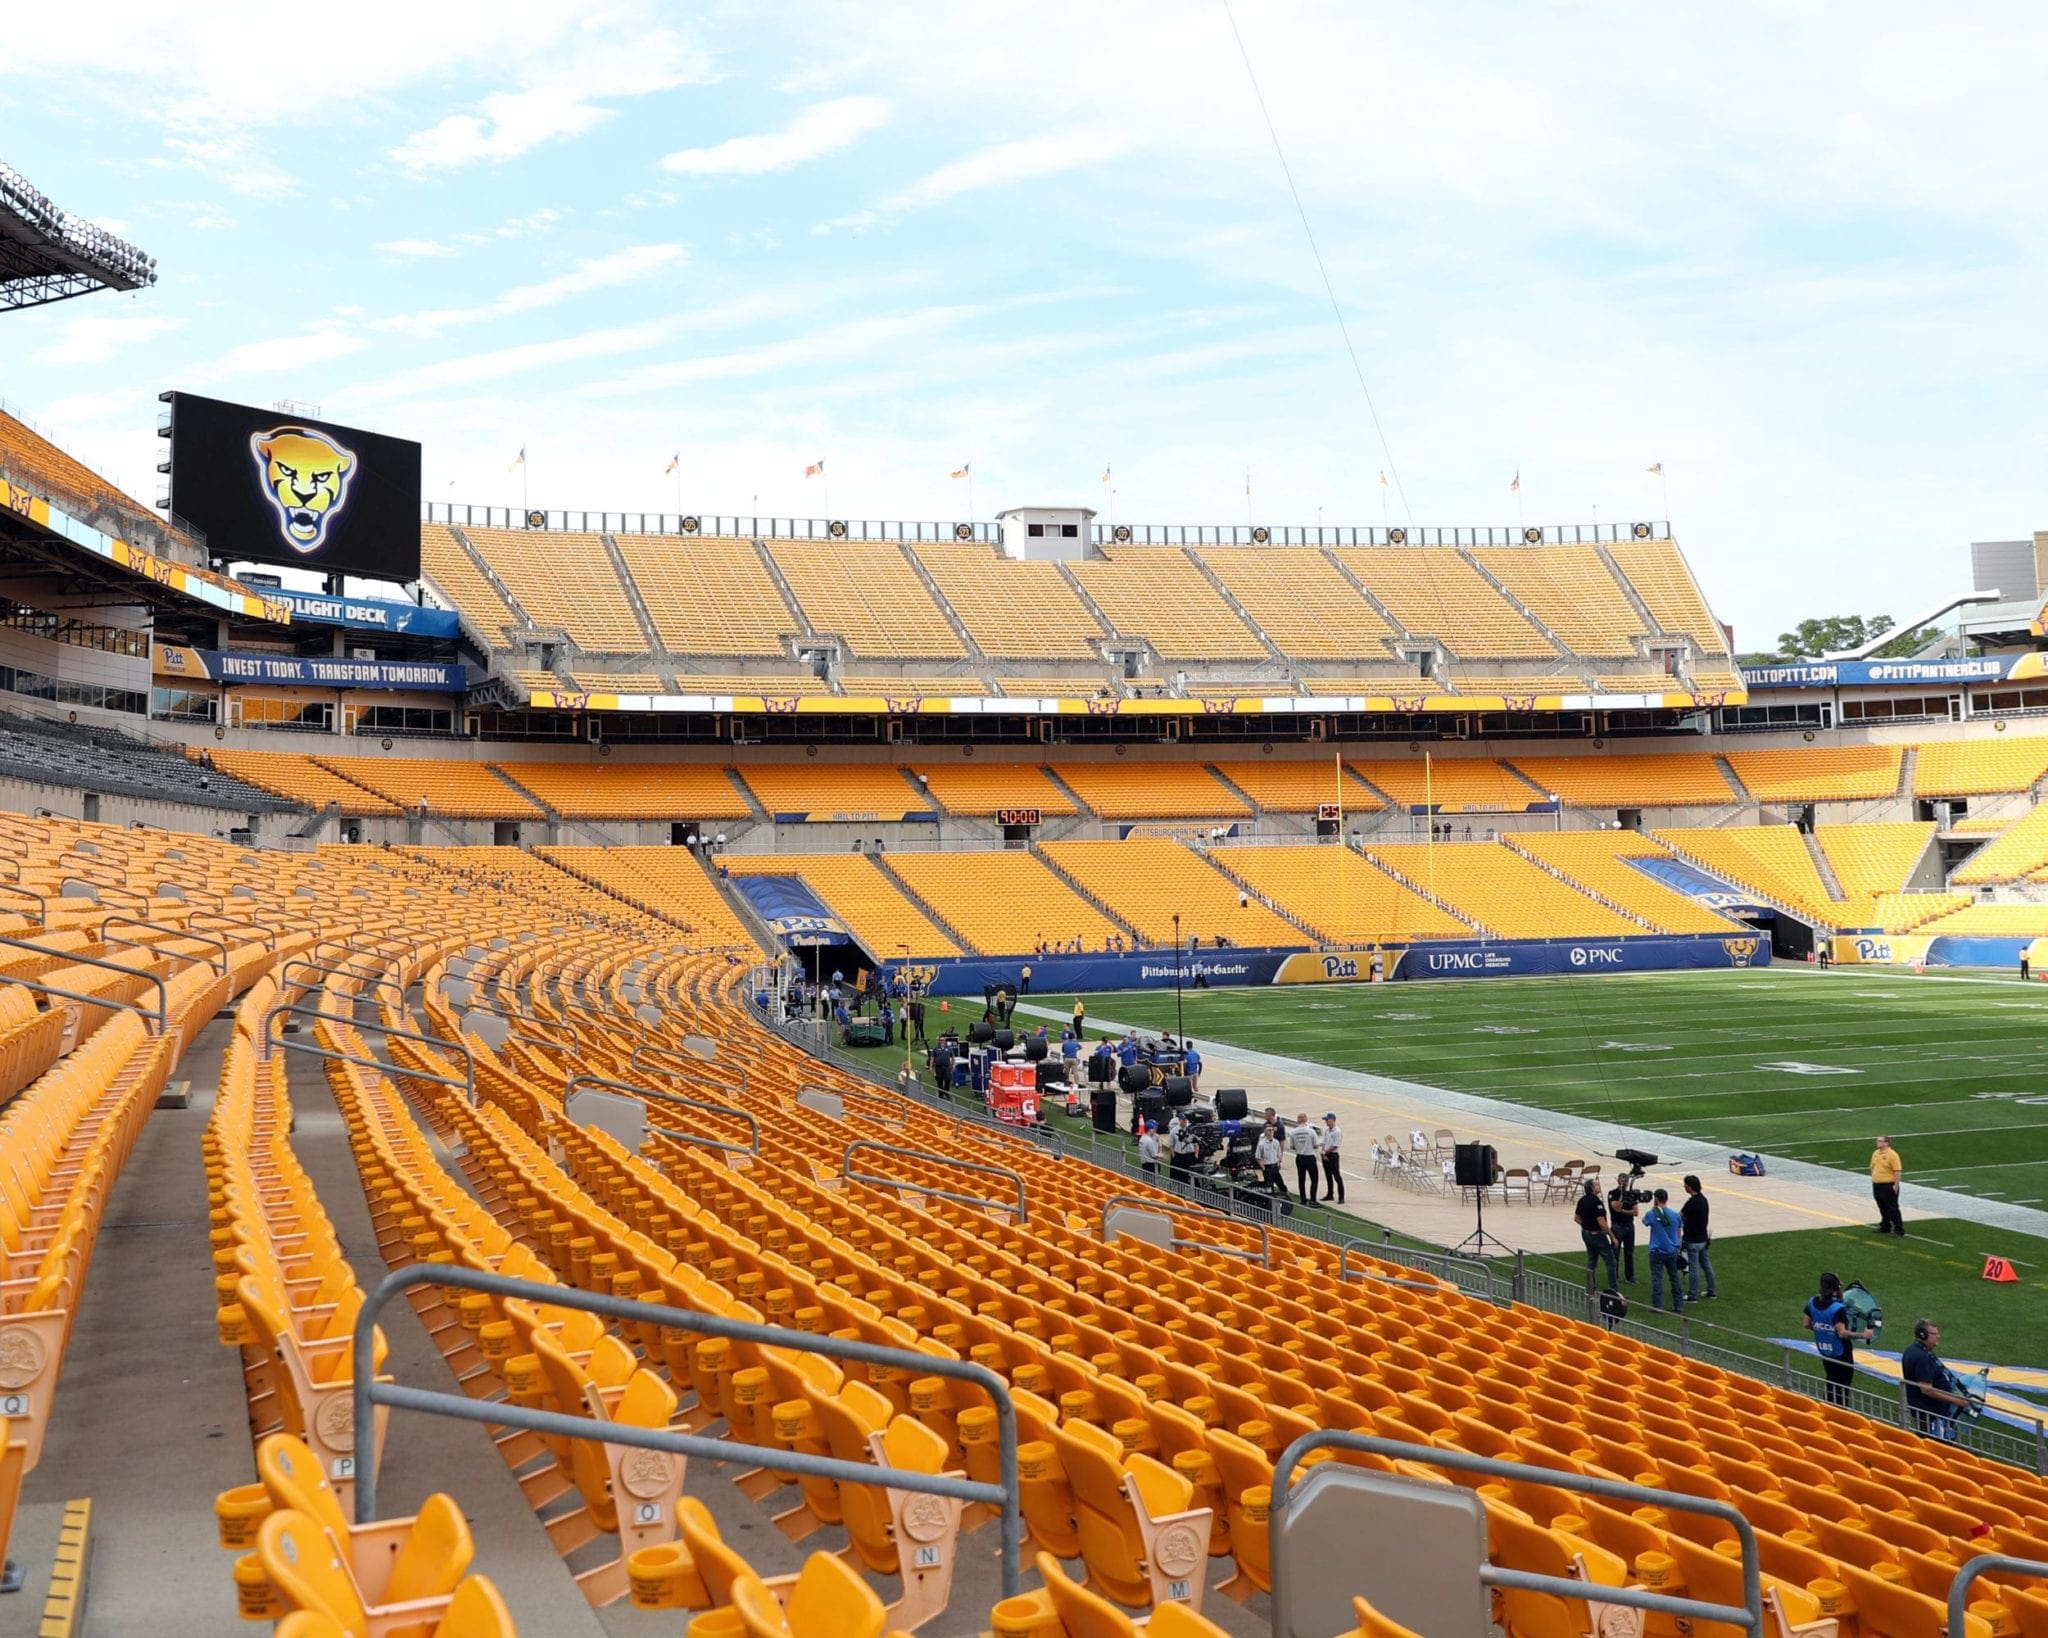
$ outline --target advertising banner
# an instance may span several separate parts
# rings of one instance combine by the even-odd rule
[[[354,428],[181,392],[170,395],[170,510],[206,535],[209,552],[217,559],[284,564],[405,583],[419,577],[421,464],[420,444]]]
[[[2048,939],[2025,936],[1971,936],[1873,933],[1835,936],[1831,957],[1837,965],[1868,964],[1940,967],[2015,968],[2023,952],[2034,971],[2040,972],[2048,953]]]
[[[404,600],[338,597],[287,589],[269,589],[267,598],[288,605],[295,620],[353,629],[452,641],[459,633],[459,620],[455,612],[423,607]]]
[[[235,653],[158,643],[153,650],[153,671],[158,675],[234,684],[246,683],[343,689],[370,689],[461,693],[467,686],[464,668],[455,664]]]
[[[1007,958],[974,958],[933,964],[932,995],[981,995],[985,984],[996,984],[1018,995],[1023,964],[1032,966],[1032,992],[1047,994],[1175,987],[1177,969],[1182,987],[1263,985],[1271,983],[1288,954],[1272,951],[1242,951],[1228,948],[1182,956],[1177,963],[1172,951]]]
[[[1743,675],[1747,688],[1768,690],[1870,686],[1963,684],[2027,679],[2043,677],[2045,655],[2033,653],[1979,658],[1922,660],[1816,661],[1744,669]]]
[[[1628,973],[1667,970],[1699,970],[1761,967],[1770,962],[1770,942],[1757,934],[1653,936],[1577,941],[1434,942],[1411,946],[1395,955],[1389,977],[1402,980],[1456,979]]]

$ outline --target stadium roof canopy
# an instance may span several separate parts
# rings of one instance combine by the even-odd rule
[[[0,162],[0,308],[14,309],[49,303],[101,289],[132,290],[155,284],[157,277],[155,259],[88,220],[67,213],[6,164]]]

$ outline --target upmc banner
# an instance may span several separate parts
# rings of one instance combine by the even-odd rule
[[[1432,943],[1384,950],[1384,969],[1388,979],[1413,980],[1487,978],[1674,970],[1727,970],[1769,964],[1769,940],[1755,935],[1705,936],[1648,935],[1604,941],[1512,941]],[[1023,964],[1032,966],[1031,993],[1052,994],[1175,987],[1176,963],[1169,952],[1028,958],[1000,961],[972,959],[934,964],[931,994],[979,995],[988,983],[1018,993]],[[1225,949],[1195,953],[1177,965],[1181,985],[1194,986],[1198,976],[1210,986],[1362,982],[1370,977],[1370,951],[1318,952]]]
[[[1402,980],[1455,979],[1642,972],[1664,970],[1747,968],[1770,963],[1770,941],[1757,935],[1703,936],[1647,936],[1598,941],[1505,941],[1425,944],[1410,947],[1395,954],[1390,977]]]
[[[171,400],[170,496],[172,513],[205,533],[209,552],[217,559],[285,564],[406,584],[419,578],[421,455],[419,444],[358,429],[176,392]]]

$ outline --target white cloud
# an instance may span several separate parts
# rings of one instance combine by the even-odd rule
[[[402,259],[445,258],[458,254],[452,247],[437,240],[405,238],[378,244],[377,249],[385,255]]]
[[[335,326],[325,326],[301,333],[239,344],[199,373],[212,377],[269,374],[331,361],[361,351],[367,344],[363,337]]]
[[[201,138],[167,137],[164,143],[174,162],[213,178],[237,193],[264,199],[278,198],[295,192],[298,184],[291,175],[266,156],[256,152],[247,138],[236,135]]]
[[[576,296],[638,282],[682,261],[687,251],[678,243],[633,246],[606,256],[587,259],[568,273],[507,291],[493,301],[469,307],[430,310],[380,321],[379,328],[428,337],[446,330],[551,307]]]
[[[481,100],[479,113],[452,114],[427,129],[415,133],[391,150],[391,157],[412,175],[459,169],[481,162],[503,163],[548,142],[583,134],[610,116],[611,110],[592,102],[575,87],[543,86],[521,91],[492,93]]]
[[[97,364],[109,361],[128,349],[179,329],[181,320],[159,315],[106,316],[95,314],[70,319],[62,324],[57,339],[38,354],[41,359],[52,364]]]
[[[996,144],[942,165],[883,202],[883,212],[903,212],[932,206],[975,191],[1051,175],[1117,158],[1132,146],[1129,138],[1111,131],[1091,131],[1059,136],[1030,138]]]
[[[891,121],[893,110],[887,98],[856,95],[818,103],[804,109],[779,131],[731,138],[709,147],[680,150],[663,157],[661,167],[669,172],[700,176],[752,176],[787,170],[845,148]]]

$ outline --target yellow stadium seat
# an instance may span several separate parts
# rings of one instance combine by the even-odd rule
[[[880,1638],[888,1618],[881,1600],[853,1568],[834,1555],[819,1553],[810,1556],[789,1591],[786,1606],[778,1603],[766,1586],[755,1576],[743,1575],[733,1584],[733,1607],[739,1612],[747,1638]]]

